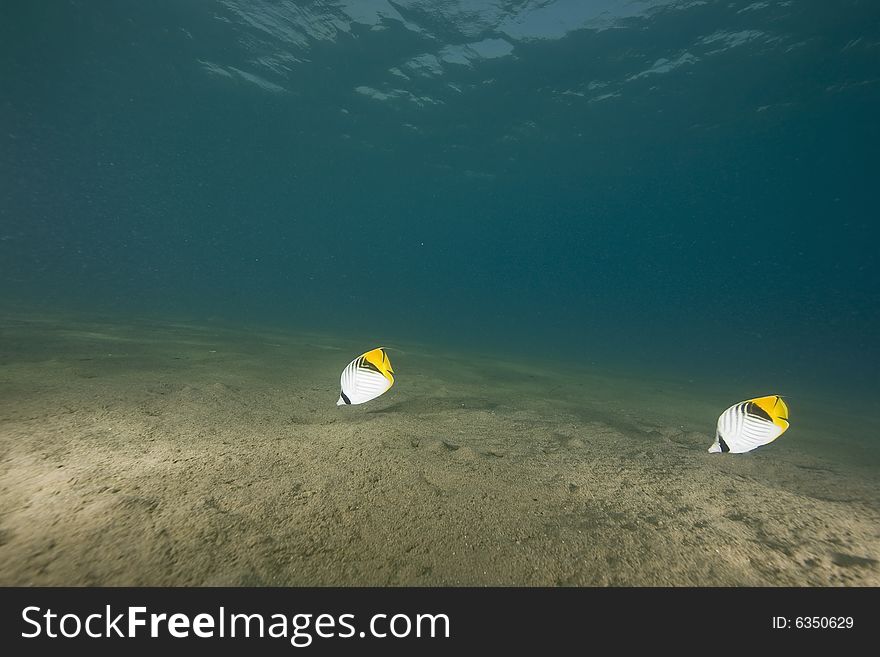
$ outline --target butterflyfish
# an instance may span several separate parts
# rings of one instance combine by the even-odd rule
[[[356,358],[343,370],[340,382],[341,390],[337,405],[355,405],[365,403],[378,397],[388,391],[394,383],[393,370],[385,348],[379,347],[365,353]]]
[[[772,395],[752,399],[735,404],[722,413],[718,420],[715,441],[707,451],[711,453],[745,453],[774,441],[789,428],[789,413],[787,405],[780,396]]]

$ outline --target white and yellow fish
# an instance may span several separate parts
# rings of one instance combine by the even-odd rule
[[[770,395],[741,402],[728,408],[718,419],[715,441],[708,450],[711,453],[745,453],[774,441],[789,428],[789,415],[788,408],[782,398],[776,395]]]
[[[354,405],[361,404],[376,398],[385,393],[394,384],[393,369],[384,348],[380,347],[363,354],[355,359],[343,370],[340,383],[341,390],[337,405]]]

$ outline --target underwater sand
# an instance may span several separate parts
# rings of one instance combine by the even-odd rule
[[[791,403],[792,428],[774,444],[745,455],[709,455],[716,417],[739,397],[687,381],[644,380],[628,375],[442,353],[411,344],[389,351],[398,383],[384,396],[364,406],[336,408],[339,373],[352,357],[374,346],[325,336],[154,322],[90,323],[73,319],[26,316],[0,323],[0,584],[5,585],[860,585],[880,586],[880,502],[876,420],[827,417],[828,408]]]

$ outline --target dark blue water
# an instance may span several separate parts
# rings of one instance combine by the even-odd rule
[[[395,339],[635,368],[692,376],[741,378],[761,386],[759,394],[822,389],[875,400],[879,391],[877,184],[880,178],[880,4],[872,1],[714,2],[349,2],[91,1],[23,2],[3,2],[0,13],[0,296],[5,308],[247,322],[363,335],[368,344]]]

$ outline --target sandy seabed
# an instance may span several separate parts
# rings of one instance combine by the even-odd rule
[[[686,382],[643,381],[636,376],[434,352],[426,345],[400,345],[390,352],[398,383],[384,396],[364,406],[336,408],[340,370],[355,356],[378,345],[315,335],[153,322],[102,322],[27,316],[0,320],[0,585],[405,585],[691,585],[880,585],[880,464],[871,419],[839,420],[791,403],[792,429],[775,443],[746,455],[709,455],[716,417],[739,397]],[[738,396],[772,394],[774,390],[755,390]]]

